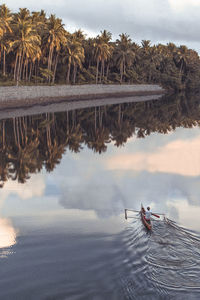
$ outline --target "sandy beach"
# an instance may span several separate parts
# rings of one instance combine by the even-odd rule
[[[27,107],[35,105],[45,105],[53,103],[59,103],[65,101],[76,101],[85,100],[102,99],[106,99],[105,102],[110,98],[116,97],[117,98],[136,96],[155,95],[159,95],[164,94],[165,90],[161,87],[156,85],[139,84],[141,85],[73,85],[75,86],[68,85],[46,86],[22,86],[0,87],[0,110],[11,108]]]

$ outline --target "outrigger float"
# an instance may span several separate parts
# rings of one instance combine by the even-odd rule
[[[145,217],[145,212],[146,212],[142,204],[141,205],[141,210],[139,211],[131,209],[125,209],[125,219],[127,220],[129,218],[135,218],[133,217],[129,217],[128,215],[128,211],[135,212],[139,213],[141,218],[141,220],[144,225],[148,230],[152,230],[152,224],[151,220],[146,220]],[[159,219],[162,214],[164,217],[165,220],[165,214],[157,213],[153,213],[151,214]]]

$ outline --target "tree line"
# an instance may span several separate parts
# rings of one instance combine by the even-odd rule
[[[0,121],[0,130],[2,134],[0,136],[0,187],[9,179],[16,180],[22,183],[29,179],[32,173],[38,173],[44,168],[49,172],[53,171],[57,164],[59,164],[64,153],[68,151],[77,153],[86,147],[99,154],[106,151],[111,141],[117,147],[123,146],[130,137],[144,138],[152,133],[166,134],[174,130],[179,127],[191,128],[195,126],[200,126],[200,97],[198,94],[191,97],[180,94],[169,97],[167,96],[160,100],[134,103],[128,103],[106,106],[83,109],[58,113],[49,113],[33,116],[17,117]]]
[[[130,36],[125,33],[120,34],[116,41],[112,41],[112,34],[104,29],[100,34],[93,38],[87,38],[81,29],[71,33],[66,30],[62,20],[54,15],[47,16],[44,10],[37,12],[31,12],[26,8],[20,8],[17,13],[12,13],[10,9],[4,4],[0,6],[0,84],[56,84],[117,83],[155,83],[160,84],[170,89],[178,90],[199,88],[200,75],[200,60],[197,52],[188,48],[184,45],[178,47],[174,43],[151,45],[150,40],[143,40],[140,45],[131,40]]]

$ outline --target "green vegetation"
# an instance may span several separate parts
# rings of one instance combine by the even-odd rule
[[[16,180],[23,183],[29,178],[32,173],[38,173],[44,168],[49,172],[53,171],[57,164],[59,164],[65,151],[75,152],[79,152],[83,147],[87,147],[93,151],[99,153],[105,152],[111,140],[116,147],[123,146],[130,137],[144,138],[153,133],[167,134],[179,127],[191,128],[195,126],[200,126],[200,98],[199,94],[186,97],[184,93],[168,97],[164,96],[161,100],[133,103],[128,103],[83,109],[58,113],[48,113],[39,115],[19,117],[0,121],[0,130],[2,134],[0,136],[0,187],[9,179]]]
[[[96,38],[86,38],[81,29],[71,34],[64,27],[62,20],[53,15],[47,17],[44,11],[30,13],[28,9],[19,9],[19,13],[12,13],[4,4],[0,6],[0,85],[23,84],[52,84],[57,83],[61,84],[112,83],[156,83],[173,90],[195,89],[199,87],[200,75],[200,60],[197,52],[184,46],[178,47],[172,43],[165,45],[160,44],[152,46],[149,40],[142,40],[141,46],[132,41],[128,35],[123,33],[119,35],[119,39],[113,42],[111,33],[105,30],[100,33]]]

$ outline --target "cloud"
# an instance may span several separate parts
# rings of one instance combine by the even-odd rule
[[[178,174],[186,176],[200,176],[200,154],[198,150],[200,147],[200,138],[199,136],[189,141],[185,140],[178,140],[170,142],[166,145],[162,147],[155,153],[148,153],[142,152],[131,154],[126,154],[116,155],[108,159],[106,163],[108,169],[115,170],[131,170],[140,171],[145,170],[149,172],[156,172],[171,173]]]
[[[169,3],[172,9],[178,12],[183,12],[185,10],[193,8],[196,8],[200,6],[200,1],[198,0],[169,0]]]
[[[139,42],[143,39],[150,39],[154,43],[162,42],[166,43],[170,41],[180,44],[186,44],[191,48],[195,48],[200,51],[199,34],[200,23],[199,14],[199,0],[137,0],[108,0],[70,0],[66,1],[62,0],[54,1],[29,1],[27,6],[27,1],[23,0],[16,1],[8,0],[6,4],[12,9],[16,10],[20,7],[27,7],[32,11],[44,9],[48,14],[53,13],[62,18],[68,30],[72,30],[81,28],[90,34],[94,35],[98,34],[101,30],[106,29],[112,32],[114,39],[122,32],[128,33],[135,41]]]

